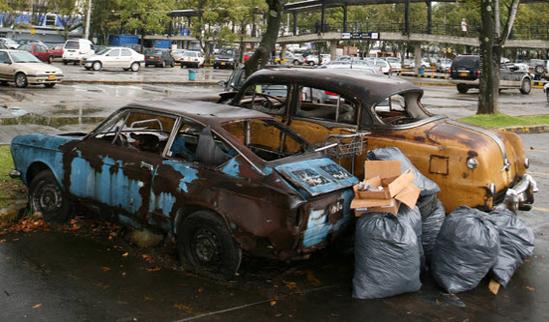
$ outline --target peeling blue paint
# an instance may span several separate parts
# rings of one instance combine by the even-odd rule
[[[170,215],[173,209],[174,203],[175,205],[176,200],[175,196],[167,192],[163,192],[159,194],[161,195],[156,195],[152,192],[150,196],[150,201],[149,212],[151,213],[158,209],[160,209],[163,215],[168,216]]]
[[[306,190],[310,195],[315,196],[352,186],[358,182],[358,179],[352,175],[342,167],[328,158],[307,160],[276,166],[275,169],[293,182],[299,184],[299,188]]]
[[[68,142],[81,139],[81,137],[61,136],[46,135],[37,133],[17,136],[11,141],[11,147],[12,155],[14,160],[15,168],[22,173],[22,177],[28,185],[30,183],[26,182],[27,172],[32,163],[40,162],[49,167],[60,184],[62,185],[64,180],[63,155],[60,150],[60,147]]]
[[[230,176],[235,177],[239,177],[240,171],[240,165],[236,158],[233,158],[228,161],[225,164],[222,169],[222,172]]]
[[[188,184],[192,183],[194,180],[198,179],[198,171],[190,166],[178,161],[166,160],[162,162],[165,165],[170,166],[176,171],[180,173],[183,177],[179,183],[178,191],[181,192],[181,191],[188,192]]]
[[[102,164],[100,172],[95,171],[87,160],[76,157],[71,162],[70,188],[69,189],[71,193],[80,198],[89,198],[94,199],[104,204],[124,209],[131,213],[137,213],[143,202],[140,191],[144,184],[142,181],[131,179],[126,176],[123,171],[123,163],[120,161],[116,161],[109,157],[102,157]],[[111,171],[111,167],[116,167],[116,171]]]
[[[334,225],[329,223],[328,215],[325,209],[315,210],[310,211],[306,229],[303,236],[303,247],[310,247],[316,245],[325,241],[330,233],[336,235],[351,223],[353,217],[350,208],[350,204],[354,196],[354,193],[352,189],[345,189],[341,195],[343,205],[342,216]]]

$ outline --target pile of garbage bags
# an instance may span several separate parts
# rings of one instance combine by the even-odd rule
[[[412,209],[404,205],[400,207],[397,216],[381,213],[366,214],[357,220],[355,239],[355,271],[353,279],[353,297],[360,299],[382,298],[417,291],[421,288],[420,274],[422,268],[428,267],[437,284],[450,294],[471,290],[489,273],[503,288],[508,284],[513,274],[526,258],[532,255],[534,247],[534,233],[516,214],[506,209],[496,209],[491,214],[467,207],[459,207],[447,216],[437,194],[440,190],[436,183],[423,176],[397,148],[383,148],[369,152],[368,157],[375,160],[400,160],[404,167],[413,171],[415,175],[415,184],[422,190],[416,207]]]

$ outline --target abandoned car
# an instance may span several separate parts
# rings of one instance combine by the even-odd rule
[[[384,76],[369,75],[359,71],[347,70],[309,70],[272,69],[255,72],[245,81],[238,93],[222,93],[220,101],[270,114],[276,117],[308,141],[315,144],[335,141],[340,143],[333,155],[338,162],[359,177],[363,177],[363,163],[369,150],[382,147],[399,147],[422,173],[437,183],[441,190],[439,196],[448,212],[461,205],[489,209],[499,204],[529,209],[533,202],[533,194],[537,189],[535,182],[526,172],[529,162],[525,155],[520,138],[514,133],[502,131],[492,131],[450,120],[446,116],[430,114],[420,102],[424,91],[406,80]]]
[[[90,133],[55,135],[31,134],[14,137],[11,145],[15,166],[12,176],[21,178],[29,188],[29,205],[49,222],[63,222],[69,217],[71,205],[77,204],[111,217],[136,228],[158,229],[175,237],[180,258],[184,264],[193,269],[231,276],[238,270],[243,250],[255,255],[284,259],[298,258],[323,247],[352,221],[350,203],[353,197],[352,186],[358,182],[350,173],[310,145],[294,132],[268,115],[251,110],[205,102],[179,103],[174,100],[148,103],[132,104],[117,111]]]

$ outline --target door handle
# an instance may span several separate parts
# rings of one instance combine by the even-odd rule
[[[150,171],[153,171],[154,168],[152,164],[147,163],[143,161],[141,161],[140,166],[142,168],[146,169]]]

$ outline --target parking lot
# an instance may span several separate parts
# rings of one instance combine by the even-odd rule
[[[549,134],[521,135],[527,155],[531,161],[531,172],[540,186],[535,209],[519,214],[536,232],[536,255],[525,262],[515,275],[508,287],[495,296],[488,292],[486,280],[477,289],[456,296],[442,293],[428,273],[422,277],[423,288],[420,292],[380,300],[360,301],[351,299],[353,260],[351,244],[346,240],[303,261],[282,262],[245,257],[239,276],[232,282],[218,282],[183,271],[178,266],[174,246],[168,243],[153,249],[141,249],[129,243],[126,230],[116,225],[105,225],[92,218],[80,218],[69,226],[51,229],[38,228],[32,233],[9,233],[0,237],[0,321],[163,321],[170,322],[195,320],[214,321],[363,321],[370,318],[379,321],[548,321],[549,317],[545,294],[549,291],[549,238],[549,200],[543,197],[549,188],[549,150],[546,146],[549,139]],[[116,109],[134,101],[170,99],[184,100],[214,97],[222,88],[216,85],[189,86],[149,83],[158,80],[185,77],[185,72],[178,68],[171,69],[147,68],[136,74],[122,73],[119,79],[130,78],[137,83],[113,85],[106,78],[119,78],[115,72],[86,72],[80,66],[61,66],[74,81],[59,85],[53,89],[0,87],[0,144],[8,144],[14,135],[36,131],[49,133],[61,131],[88,130]],[[424,103],[431,112],[457,118],[475,114],[478,93],[459,94],[452,86],[425,86]],[[500,98],[502,112],[512,115],[547,114],[549,107],[541,90],[533,90],[532,95],[524,96],[515,91],[504,91]],[[213,82],[225,79],[229,71],[206,70]],[[86,78],[97,80],[94,84],[83,84],[76,80]]]

